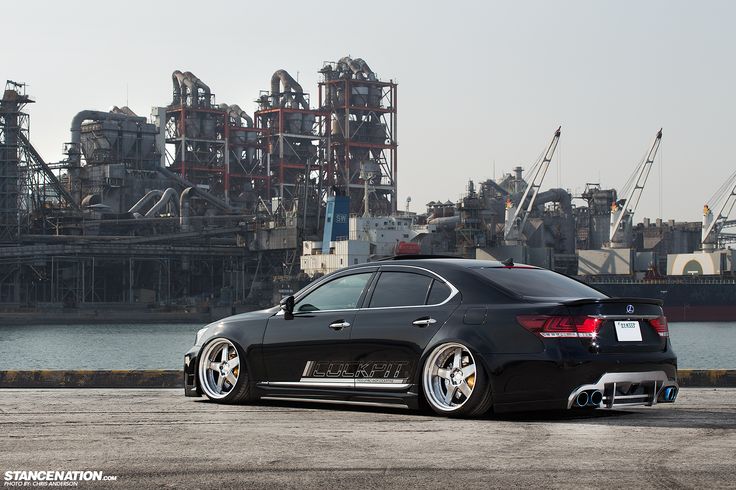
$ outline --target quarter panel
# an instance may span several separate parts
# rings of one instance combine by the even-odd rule
[[[478,353],[489,354],[540,353],[544,351],[544,344],[539,338],[519,325],[515,317],[520,314],[536,314],[550,311],[550,307],[546,305],[534,305],[518,303],[516,304],[464,304],[459,307],[445,325],[435,336],[426,350],[430,350],[438,344],[452,340],[458,340],[466,344]]]

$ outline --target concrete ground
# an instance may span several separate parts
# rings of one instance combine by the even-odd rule
[[[117,483],[81,482],[78,488],[184,488],[380,488],[393,487],[412,488],[541,487],[566,488],[623,487],[646,488],[736,488],[736,389],[689,389],[683,389],[676,404],[578,414],[567,412],[538,413],[470,420],[453,420],[403,410],[278,403],[249,406],[220,406],[201,399],[183,398],[181,390],[69,389],[34,390],[0,389],[0,475],[9,470],[99,470],[119,477]]]

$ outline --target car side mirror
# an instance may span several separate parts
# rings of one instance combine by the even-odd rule
[[[295,306],[294,297],[290,296],[282,299],[279,304],[282,310],[284,311],[285,319],[289,320],[293,318],[294,304]]]

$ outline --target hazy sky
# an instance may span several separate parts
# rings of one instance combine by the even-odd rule
[[[543,188],[562,186],[578,194],[588,181],[621,188],[661,127],[665,128],[661,150],[635,218],[657,217],[662,197],[664,218],[701,220],[702,205],[736,168],[732,135],[736,129],[735,2],[683,1],[402,1],[240,2],[26,1],[16,4],[13,22],[4,22],[0,78],[26,82],[37,103],[31,107],[31,139],[47,161],[59,161],[72,117],[81,109],[103,109],[126,104],[143,116],[155,105],[166,105],[171,99],[170,73],[175,69],[192,71],[211,87],[219,102],[236,103],[252,113],[259,90],[267,89],[274,70],[286,68],[316,100],[318,72],[323,62],[347,55],[364,58],[381,78],[398,81],[399,206],[411,195],[413,211],[423,211],[428,200],[456,200],[465,190],[468,179],[481,180],[507,171],[516,165],[530,166],[547,144],[558,124],[563,127],[559,149]]]

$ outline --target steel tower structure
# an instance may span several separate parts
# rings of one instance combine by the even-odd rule
[[[319,84],[319,106],[323,119],[320,126],[323,147],[322,156],[326,170],[328,186],[335,192],[350,196],[350,212],[356,214],[375,214],[384,215],[395,214],[397,210],[397,83],[381,81],[365,62],[359,58],[344,57],[337,62],[326,62],[321,72],[323,79]]]
[[[8,80],[0,105],[0,242],[5,243],[16,241],[20,233],[20,206],[19,179],[24,153],[21,149],[20,137],[24,133],[27,137],[29,117],[23,110],[26,104],[34,102],[25,94],[25,85]]]

